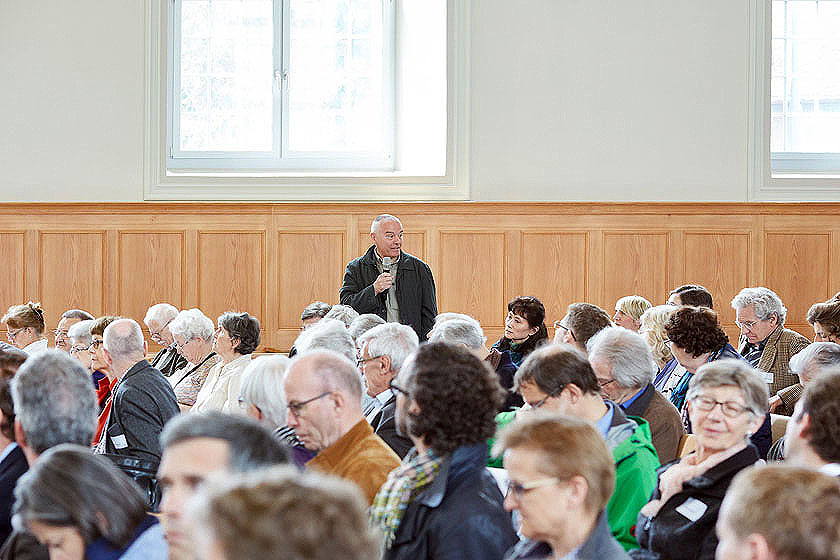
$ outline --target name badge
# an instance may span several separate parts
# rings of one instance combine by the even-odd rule
[[[126,438],[124,434],[120,434],[116,436],[111,436],[111,440],[113,444],[116,449],[123,449],[128,447]]]
[[[764,379],[767,384],[772,384],[774,381],[774,376],[772,372],[762,372],[764,376]]]
[[[695,522],[702,517],[702,516],[709,507],[701,501],[694,498],[688,498],[685,502],[676,508],[676,511],[693,522]]]

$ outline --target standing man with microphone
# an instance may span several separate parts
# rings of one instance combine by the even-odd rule
[[[381,214],[372,221],[370,237],[373,244],[363,255],[353,260],[347,265],[339,295],[341,304],[352,306],[359,314],[374,313],[389,322],[397,322],[411,326],[423,341],[432,327],[437,313],[435,286],[431,270],[423,261],[401,250],[403,231],[402,225],[398,218],[389,214]]]

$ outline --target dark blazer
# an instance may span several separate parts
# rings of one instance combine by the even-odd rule
[[[154,357],[150,363],[153,367],[157,368],[163,375],[168,377],[175,371],[182,368],[187,365],[187,360],[177,352],[174,346],[170,345],[169,347],[161,349]]]
[[[426,559],[445,560],[499,560],[517,541],[510,514],[504,511],[502,494],[494,478],[485,468],[486,444],[482,443],[458,448],[449,458],[445,459],[434,481],[410,502],[398,528],[391,548],[385,551],[384,560],[422,560]]]
[[[11,512],[14,499],[14,489],[18,479],[28,470],[28,463],[21,448],[16,443],[14,448],[0,463],[0,542],[4,542],[8,538],[12,531],[11,520]]]
[[[159,437],[165,423],[180,412],[172,386],[159,371],[143,359],[129,369],[119,381],[113,398],[111,411],[107,421],[106,453],[128,456],[147,461],[159,462],[161,455]],[[124,447],[119,436],[120,431],[125,437]]]
[[[396,396],[392,395],[386,402],[378,415],[373,418],[372,425],[374,432],[388,444],[402,460],[414,444],[410,439],[397,433],[395,416],[396,406]]]
[[[635,533],[641,548],[630,552],[631,558],[645,560],[713,560],[718,542],[715,532],[715,526],[723,498],[734,476],[743,469],[756,463],[759,458],[754,446],[749,445],[744,449],[698,476],[683,483],[683,489],[665,502],[653,519],[639,514]],[[689,500],[694,506],[689,509],[697,518],[693,521],[678,510]],[[658,483],[651,499],[660,499],[660,494]],[[657,470],[660,475],[674,464],[668,464]]]
[[[666,464],[676,459],[681,438],[686,433],[679,413],[672,403],[667,400],[650,382],[640,396],[625,409],[626,415],[641,417],[648,421],[651,432],[652,443],[656,450],[661,464]]]
[[[799,381],[798,377],[790,372],[789,365],[790,358],[809,345],[811,341],[799,333],[779,325],[767,338],[764,349],[760,357],[757,369],[773,374],[773,381],[770,385],[770,395],[774,395],[781,390],[795,384]],[[743,353],[748,340],[742,336],[739,342],[739,352]]]
[[[421,341],[425,340],[433,325],[437,310],[435,286],[431,270],[423,261],[403,251],[397,264],[397,274],[395,284],[397,302],[399,307],[400,323],[411,326],[417,333]],[[386,320],[385,292],[375,294],[373,284],[380,274],[375,253],[375,246],[371,246],[364,255],[353,260],[347,265],[339,295],[341,304],[352,306],[359,314],[374,313]]]

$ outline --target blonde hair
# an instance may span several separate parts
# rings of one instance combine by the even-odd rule
[[[25,304],[15,305],[11,306],[0,321],[13,329],[28,328],[32,328],[37,336],[42,336],[45,329],[44,313],[39,302],[35,303],[30,301]]]
[[[639,332],[644,338],[650,347],[654,358],[658,364],[664,364],[671,360],[673,356],[669,346],[664,342],[668,339],[665,330],[665,323],[671,315],[677,308],[670,305],[660,305],[652,307],[643,313],[640,318],[641,326]]]
[[[646,299],[637,295],[623,297],[617,300],[615,308],[625,314],[631,317],[636,321],[640,321],[641,315],[653,305]]]

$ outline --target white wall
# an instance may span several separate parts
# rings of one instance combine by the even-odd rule
[[[748,0],[635,0],[472,0],[471,43],[471,198],[478,200],[704,200],[747,201]],[[142,0],[1,0],[0,13],[0,201],[141,201],[142,195],[144,5]]]

